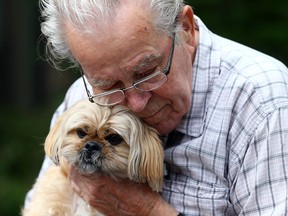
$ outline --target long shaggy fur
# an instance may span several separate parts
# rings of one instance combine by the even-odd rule
[[[116,179],[121,178],[127,178],[134,181],[142,183],[148,183],[152,190],[159,192],[162,188],[163,172],[163,149],[155,129],[148,126],[139,120],[133,113],[123,106],[118,105],[110,108],[99,106],[86,100],[77,103],[60,117],[48,135],[45,142],[45,152],[54,162],[57,166],[52,167],[41,177],[36,182],[33,188],[33,196],[28,208],[24,209],[22,213],[25,216],[59,215],[63,216],[82,215],[102,215],[90,206],[81,198],[76,195],[72,190],[68,176],[69,166],[74,165],[83,175],[104,174]]]

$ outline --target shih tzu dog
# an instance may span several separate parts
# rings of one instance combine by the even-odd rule
[[[79,196],[73,190],[68,175],[70,165],[75,166],[81,174],[86,175],[101,174],[108,175],[116,179],[125,178],[142,183],[148,183],[152,190],[159,192],[162,188],[163,172],[163,164],[164,156],[162,144],[155,129],[146,125],[130,111],[123,106],[119,105],[112,107],[105,107],[92,103],[87,100],[82,100],[69,109],[59,118],[47,137],[45,143],[45,153],[53,160],[56,165],[51,167],[42,177],[38,178],[33,188],[32,200],[27,208],[21,213],[25,216],[41,216],[56,215],[63,216],[82,215],[88,216],[101,215],[97,210],[90,206]]]

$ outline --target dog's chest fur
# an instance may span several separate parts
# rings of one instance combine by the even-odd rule
[[[72,215],[75,216],[105,216],[93,208],[89,205],[80,197],[75,193],[73,195],[73,201],[72,208],[74,208],[70,210],[72,210]]]

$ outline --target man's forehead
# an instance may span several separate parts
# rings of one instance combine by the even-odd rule
[[[122,6],[117,12],[116,17],[112,23],[108,24],[107,28],[111,28],[110,24],[112,24],[116,31],[118,31],[131,34],[132,32],[139,33],[145,33],[149,32],[151,33],[153,31],[154,27],[150,14],[149,10],[146,8],[145,9],[136,4],[131,3],[131,4],[126,5],[128,4],[122,5]]]

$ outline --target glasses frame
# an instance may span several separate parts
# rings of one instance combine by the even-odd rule
[[[125,91],[134,88],[140,91],[145,91],[138,88],[137,89],[137,85],[138,85],[156,76],[161,73],[162,73],[166,76],[167,80],[162,84],[152,89],[146,91],[153,91],[153,90],[158,88],[164,84],[168,79],[168,76],[170,72],[173,56],[174,52],[175,42],[175,37],[176,33],[174,31],[173,34],[171,37],[172,38],[170,50],[167,64],[163,70],[149,75],[141,79],[140,79],[133,83],[134,84],[126,88],[120,89],[115,89],[111,90],[101,93],[94,95],[91,94],[86,83],[83,71],[80,68],[80,73],[83,80],[85,89],[89,100],[92,103],[97,103],[98,105],[107,106],[111,106],[119,103],[122,101],[120,101],[116,103],[106,105],[100,104],[94,101],[94,97],[95,98],[103,96],[108,95],[115,92],[122,92],[125,97]]]

